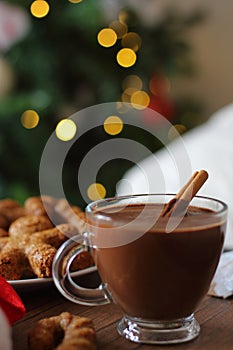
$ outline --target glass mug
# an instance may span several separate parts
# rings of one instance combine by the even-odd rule
[[[207,292],[217,267],[222,250],[226,226],[227,208],[226,204],[216,199],[197,196],[193,198],[187,213],[183,218],[161,216],[165,203],[172,199],[175,195],[161,194],[133,195],[99,200],[88,205],[86,209],[87,227],[85,232],[66,241],[59,249],[53,261],[53,278],[56,286],[63,296],[76,303],[87,305],[99,305],[114,302],[119,306],[124,315],[118,325],[118,333],[128,339],[137,343],[164,344],[186,342],[198,336],[200,327],[194,316],[194,311]],[[86,250],[90,251],[93,257],[102,282],[98,288],[94,289],[83,288],[75,283],[70,273],[70,266],[77,255]]]

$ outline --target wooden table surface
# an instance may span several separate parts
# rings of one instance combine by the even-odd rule
[[[233,298],[225,300],[207,296],[200,305],[196,313],[196,317],[200,324],[201,328],[200,336],[196,340],[181,344],[169,346],[142,345],[130,342],[118,335],[116,328],[122,314],[116,305],[110,304],[103,306],[90,307],[74,304],[60,295],[55,286],[52,284],[49,286],[32,290],[23,290],[18,292],[26,306],[27,312],[24,318],[16,323],[13,327],[13,334],[14,350],[27,350],[27,336],[29,331],[39,319],[56,315],[66,311],[82,316],[90,317],[93,321],[97,333],[98,349],[102,350],[114,350],[119,349],[123,350],[132,349],[148,350],[155,349],[172,350],[176,349],[197,350],[233,350]]]

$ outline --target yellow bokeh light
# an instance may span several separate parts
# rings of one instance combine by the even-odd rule
[[[123,81],[122,85],[123,89],[124,90],[128,88],[135,88],[137,90],[141,90],[143,85],[141,78],[136,75],[128,75]]]
[[[128,48],[124,48],[119,51],[118,50],[117,57],[117,61],[120,66],[127,68],[132,66],[135,64],[137,57],[135,53],[132,49]]]
[[[116,108],[119,113],[124,114],[129,111],[129,110],[131,106],[129,103],[125,103],[122,101],[118,101],[116,104]]]
[[[68,0],[69,2],[74,3],[79,3],[83,1],[84,0]]]
[[[116,135],[120,133],[122,131],[123,127],[123,123],[120,117],[116,116],[109,116],[104,122],[104,128],[105,132],[111,135]]]
[[[114,21],[110,23],[109,27],[114,30],[116,34],[118,39],[122,38],[127,32],[128,30],[128,28],[126,24],[119,21]]]
[[[75,135],[77,131],[77,127],[73,120],[67,119],[63,119],[57,124],[56,129],[56,137],[63,141],[68,141],[74,138]]]
[[[128,32],[130,33],[125,34],[122,39],[122,46],[125,47],[130,48],[136,52],[141,46],[141,39],[139,35],[137,33],[133,32]]]
[[[123,92],[121,96],[121,100],[124,102],[130,103],[131,101],[131,97],[133,94],[134,93],[139,90],[136,89],[131,87],[127,87],[129,88],[126,88]]]
[[[133,94],[134,93],[139,90],[133,87],[129,87],[125,89],[124,92],[126,94],[129,96],[132,96]]]
[[[175,124],[177,125],[173,125],[169,130],[168,133],[168,137],[170,141],[174,140],[176,138],[180,135],[187,131],[187,129],[184,125],[180,124]]]
[[[117,39],[117,35],[113,29],[109,28],[103,28],[98,34],[97,39],[100,45],[104,47],[110,47],[114,45],[116,43]]]
[[[131,97],[131,103],[134,108],[139,110],[144,109],[148,106],[150,102],[150,98],[148,94],[144,91],[137,91],[133,93]]]
[[[128,11],[122,10],[121,10],[118,17],[120,22],[125,24],[126,23],[127,23],[129,16],[127,12]]]
[[[104,186],[102,184],[98,183],[93,183],[88,187],[87,194],[89,198],[93,201],[105,198],[106,194],[106,190]]]
[[[121,94],[121,101],[123,102],[130,103],[131,97],[131,96],[124,92]]]
[[[31,4],[30,9],[31,13],[34,17],[41,18],[45,17],[48,13],[50,8],[49,3],[48,5],[47,1],[41,0],[36,0]]]
[[[35,128],[38,125],[39,121],[39,116],[36,111],[32,110],[27,110],[22,114],[21,119],[21,123],[24,128],[29,129]]]

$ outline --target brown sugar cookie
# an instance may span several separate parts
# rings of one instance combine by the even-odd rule
[[[28,259],[30,265],[33,271],[37,277],[42,278],[47,277],[51,277],[52,273],[52,262],[57,250],[60,246],[60,245],[66,241],[69,235],[73,235],[77,233],[77,231],[72,225],[68,224],[62,224],[50,229],[35,233],[31,235],[30,239],[25,246],[25,253]]]
[[[25,209],[22,207],[15,207],[9,208],[5,207],[7,208],[1,208],[0,212],[7,220],[9,224],[9,225],[14,221],[20,217],[22,217],[26,215]]]
[[[6,217],[2,214],[0,212],[0,228],[4,229],[5,231],[9,226],[9,222]]]
[[[56,227],[52,227],[46,230],[32,232],[30,231],[39,230],[47,226],[51,226],[50,220],[46,217],[29,216],[16,220],[10,227],[10,237],[2,237],[0,240],[0,275],[8,279],[18,279],[27,278],[32,278],[31,276],[40,278],[51,277],[52,273],[52,265],[53,259],[60,245],[66,241],[68,237],[77,234],[77,229],[69,224],[61,224]]]
[[[56,205],[54,208],[55,213],[58,215],[61,222],[67,222],[71,224],[76,227],[79,233],[85,232],[84,231],[86,227],[86,219],[85,214],[79,207],[70,205],[67,200],[63,199],[59,199],[61,200],[58,200]]]
[[[26,255],[32,270],[34,273],[38,278],[51,277],[52,275],[52,265],[53,259],[56,253],[57,249],[48,244],[41,243],[38,243],[34,244],[29,244],[25,249],[25,253]]]
[[[80,208],[70,205],[66,200],[53,198],[49,196],[44,196],[40,197],[31,197],[26,200],[23,208],[18,202],[11,199],[0,200],[0,274],[8,280],[15,280],[29,278],[42,278],[51,277],[52,273],[52,262],[58,248],[69,238],[82,232],[86,223],[85,219],[85,215]],[[88,252],[84,252],[74,260],[70,271],[80,270],[93,265],[93,261],[91,256]],[[58,221],[52,221],[54,217]],[[57,227],[53,224],[58,222]],[[72,222],[76,223],[73,226]]]
[[[5,245],[9,242],[10,238],[7,236],[3,237],[0,237],[0,255],[1,257],[1,252]]]
[[[23,278],[23,276],[32,276],[33,274],[30,267],[28,263],[28,260],[23,251],[16,245],[9,240],[8,241],[2,249],[1,251],[0,258],[0,275],[6,279],[7,280],[18,280]]]
[[[0,217],[1,215],[0,223],[0,227],[6,229],[9,227],[10,223],[17,219],[18,217],[26,215],[25,214],[25,210],[20,204],[20,203],[12,199],[8,198],[6,199],[4,199],[0,200]],[[5,220],[2,218],[3,216],[5,219]],[[4,226],[1,225],[3,224]]]
[[[0,227],[0,238],[3,237],[7,237],[8,236],[8,232],[4,229]]]
[[[96,333],[91,319],[84,317],[73,315],[67,312],[64,312],[59,315],[39,320],[35,326],[29,334],[28,339],[29,350],[97,350],[96,341]]]
[[[77,232],[76,228],[69,224],[62,224],[57,226],[50,229],[45,230],[38,232],[33,233],[31,236],[30,243],[34,243],[36,244],[37,242],[42,243],[49,244],[57,249],[59,248],[61,244],[65,242],[68,238],[73,236],[78,233]]]
[[[7,198],[5,199],[0,200],[0,213],[2,209],[6,209],[6,208],[10,209],[22,206],[19,204],[20,203],[12,199],[8,198]]]
[[[24,205],[26,212],[29,216],[30,215],[47,216],[47,212],[45,207],[44,205],[41,197],[30,197],[25,201]]]
[[[43,216],[28,215],[28,216],[21,217],[16,220],[10,225],[9,230],[9,236],[16,239],[20,239],[22,235],[31,235],[32,233],[48,229],[53,227],[52,223],[51,222],[47,217]]]

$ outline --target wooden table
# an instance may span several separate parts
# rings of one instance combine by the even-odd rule
[[[201,326],[201,332],[199,338],[187,343],[169,346],[162,346],[142,345],[130,342],[118,335],[116,328],[119,321],[122,315],[116,305],[111,304],[103,306],[90,307],[74,304],[62,297],[56,289],[54,285],[50,286],[29,291],[21,291],[19,294],[26,306],[27,312],[25,317],[14,325],[13,330],[13,334],[14,350],[27,350],[27,336],[29,331],[39,319],[56,315],[64,311],[66,311],[83,316],[89,317],[93,320],[95,328],[97,332],[98,345],[98,349],[102,350],[115,350],[119,349],[124,350],[133,349],[148,350],[155,349],[172,350],[176,349],[197,350],[233,350],[233,298],[225,300],[207,296],[200,305],[196,313],[196,317]]]

